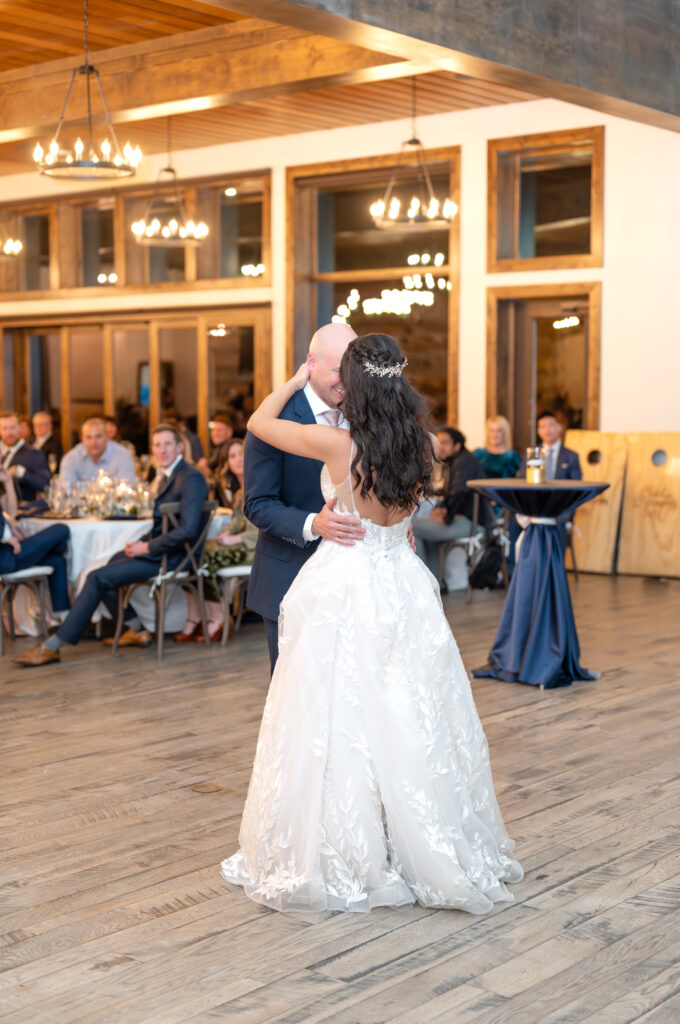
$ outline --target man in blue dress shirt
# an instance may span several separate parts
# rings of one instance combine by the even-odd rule
[[[105,420],[98,418],[90,418],[83,423],[81,430],[81,442],[74,446],[62,459],[60,467],[60,480],[73,485],[80,481],[97,479],[99,470],[103,470],[112,479],[126,481],[131,484],[135,484],[137,480],[133,458],[127,448],[120,444],[107,438]]]

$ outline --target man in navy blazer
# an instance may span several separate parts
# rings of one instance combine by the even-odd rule
[[[170,425],[161,424],[152,431],[151,450],[159,475],[163,476],[155,502],[152,528],[145,538],[128,544],[123,552],[116,553],[106,565],[90,573],[68,616],[53,636],[23,656],[12,658],[13,662],[26,668],[60,660],[60,648],[63,642],[75,645],[79,641],[100,601],[104,602],[115,621],[118,609],[118,589],[121,585],[148,580],[159,572],[162,555],[168,554],[168,569],[176,568],[185,553],[185,542],[194,542],[205,524],[203,505],[208,495],[207,484],[202,474],[182,459],[183,443],[177,430]],[[127,628],[121,635],[119,646],[148,646],[152,637],[142,626],[133,609],[127,608],[125,620]],[[178,526],[163,534],[160,507],[165,502],[180,502]]]
[[[582,473],[578,453],[562,445],[562,425],[553,412],[545,411],[538,416],[536,426],[537,435],[541,442],[546,456],[546,480],[582,480]],[[508,560],[508,569],[511,575],[514,568],[514,557],[515,543],[521,532],[521,527],[514,516],[509,525],[510,550]],[[564,516],[558,522],[557,529],[563,549],[566,549],[566,523],[570,521],[571,516]],[[524,457],[517,476],[524,478],[526,471],[526,461]]]
[[[20,530],[4,512],[0,511],[0,574],[14,572],[40,565],[52,566],[53,572],[48,578],[53,611],[57,613],[66,612],[69,608],[67,568],[65,555],[69,537],[69,528],[64,524],[52,524],[29,538],[24,537]]]
[[[22,501],[35,501],[38,492],[48,488],[50,480],[50,473],[45,455],[41,451],[29,447],[20,436],[20,428],[18,416],[14,411],[2,411],[0,415],[0,440],[2,444],[2,463],[12,476],[18,499]]]
[[[302,566],[316,549],[320,538],[351,545],[363,537],[364,531],[355,518],[338,515],[333,510],[335,499],[325,505],[320,486],[321,462],[285,453],[247,433],[244,459],[245,515],[258,529],[258,539],[248,589],[248,606],[263,617],[269,648],[272,673],[278,656],[278,625],[279,605]],[[339,376],[340,362],[347,346],[357,335],[348,325],[333,323],[320,328],[312,338],[307,359],[310,374],[308,384],[294,395],[283,409],[280,418],[307,424],[344,425],[337,408],[344,395]]]

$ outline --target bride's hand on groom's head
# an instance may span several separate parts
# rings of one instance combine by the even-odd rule
[[[332,498],[315,517],[312,523],[312,531],[315,535],[342,545],[351,546],[363,539],[365,532],[360,520],[354,517],[340,515],[333,510],[338,498]]]

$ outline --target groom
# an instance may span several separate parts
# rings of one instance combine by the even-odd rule
[[[245,516],[260,530],[248,590],[248,606],[263,617],[270,655],[272,674],[278,655],[278,625],[279,605],[302,566],[316,549],[320,538],[351,545],[362,538],[365,532],[355,518],[342,516],[333,511],[336,498],[325,505],[320,486],[321,462],[285,453],[247,433],[244,462]],[[309,380],[305,388],[294,395],[283,409],[280,418],[310,424],[347,426],[337,408],[344,395],[339,376],[340,361],[348,345],[357,335],[348,325],[333,323],[321,327],[312,337],[307,358]]]

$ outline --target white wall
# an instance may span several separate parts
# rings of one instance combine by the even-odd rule
[[[485,410],[486,288],[493,285],[603,281],[601,424],[602,430],[680,430],[677,394],[680,380],[680,329],[678,325],[677,239],[680,232],[680,135],[551,100],[536,101],[426,117],[419,121],[419,133],[426,147],[457,145],[462,146],[461,221],[460,366],[459,421],[473,445],[482,441]],[[605,124],[605,183],[604,266],[597,269],[486,274],[486,141],[491,138],[588,126]],[[286,291],[285,270],[285,172],[286,166],[394,152],[411,130],[407,120],[233,144],[175,154],[179,177],[272,169],[272,288],[254,291],[203,293],[181,297],[182,305],[272,301],[273,379],[279,383],[284,372]],[[66,189],[33,173],[2,179],[3,200],[58,194]],[[112,309],[170,306],[174,299],[165,292],[162,297],[109,297]],[[38,314],[40,303],[30,300],[19,303],[0,303],[0,316],[19,313]],[[92,304],[81,300],[49,300],[50,314],[81,311]],[[143,180],[152,180],[165,159],[161,156],[144,162]]]

